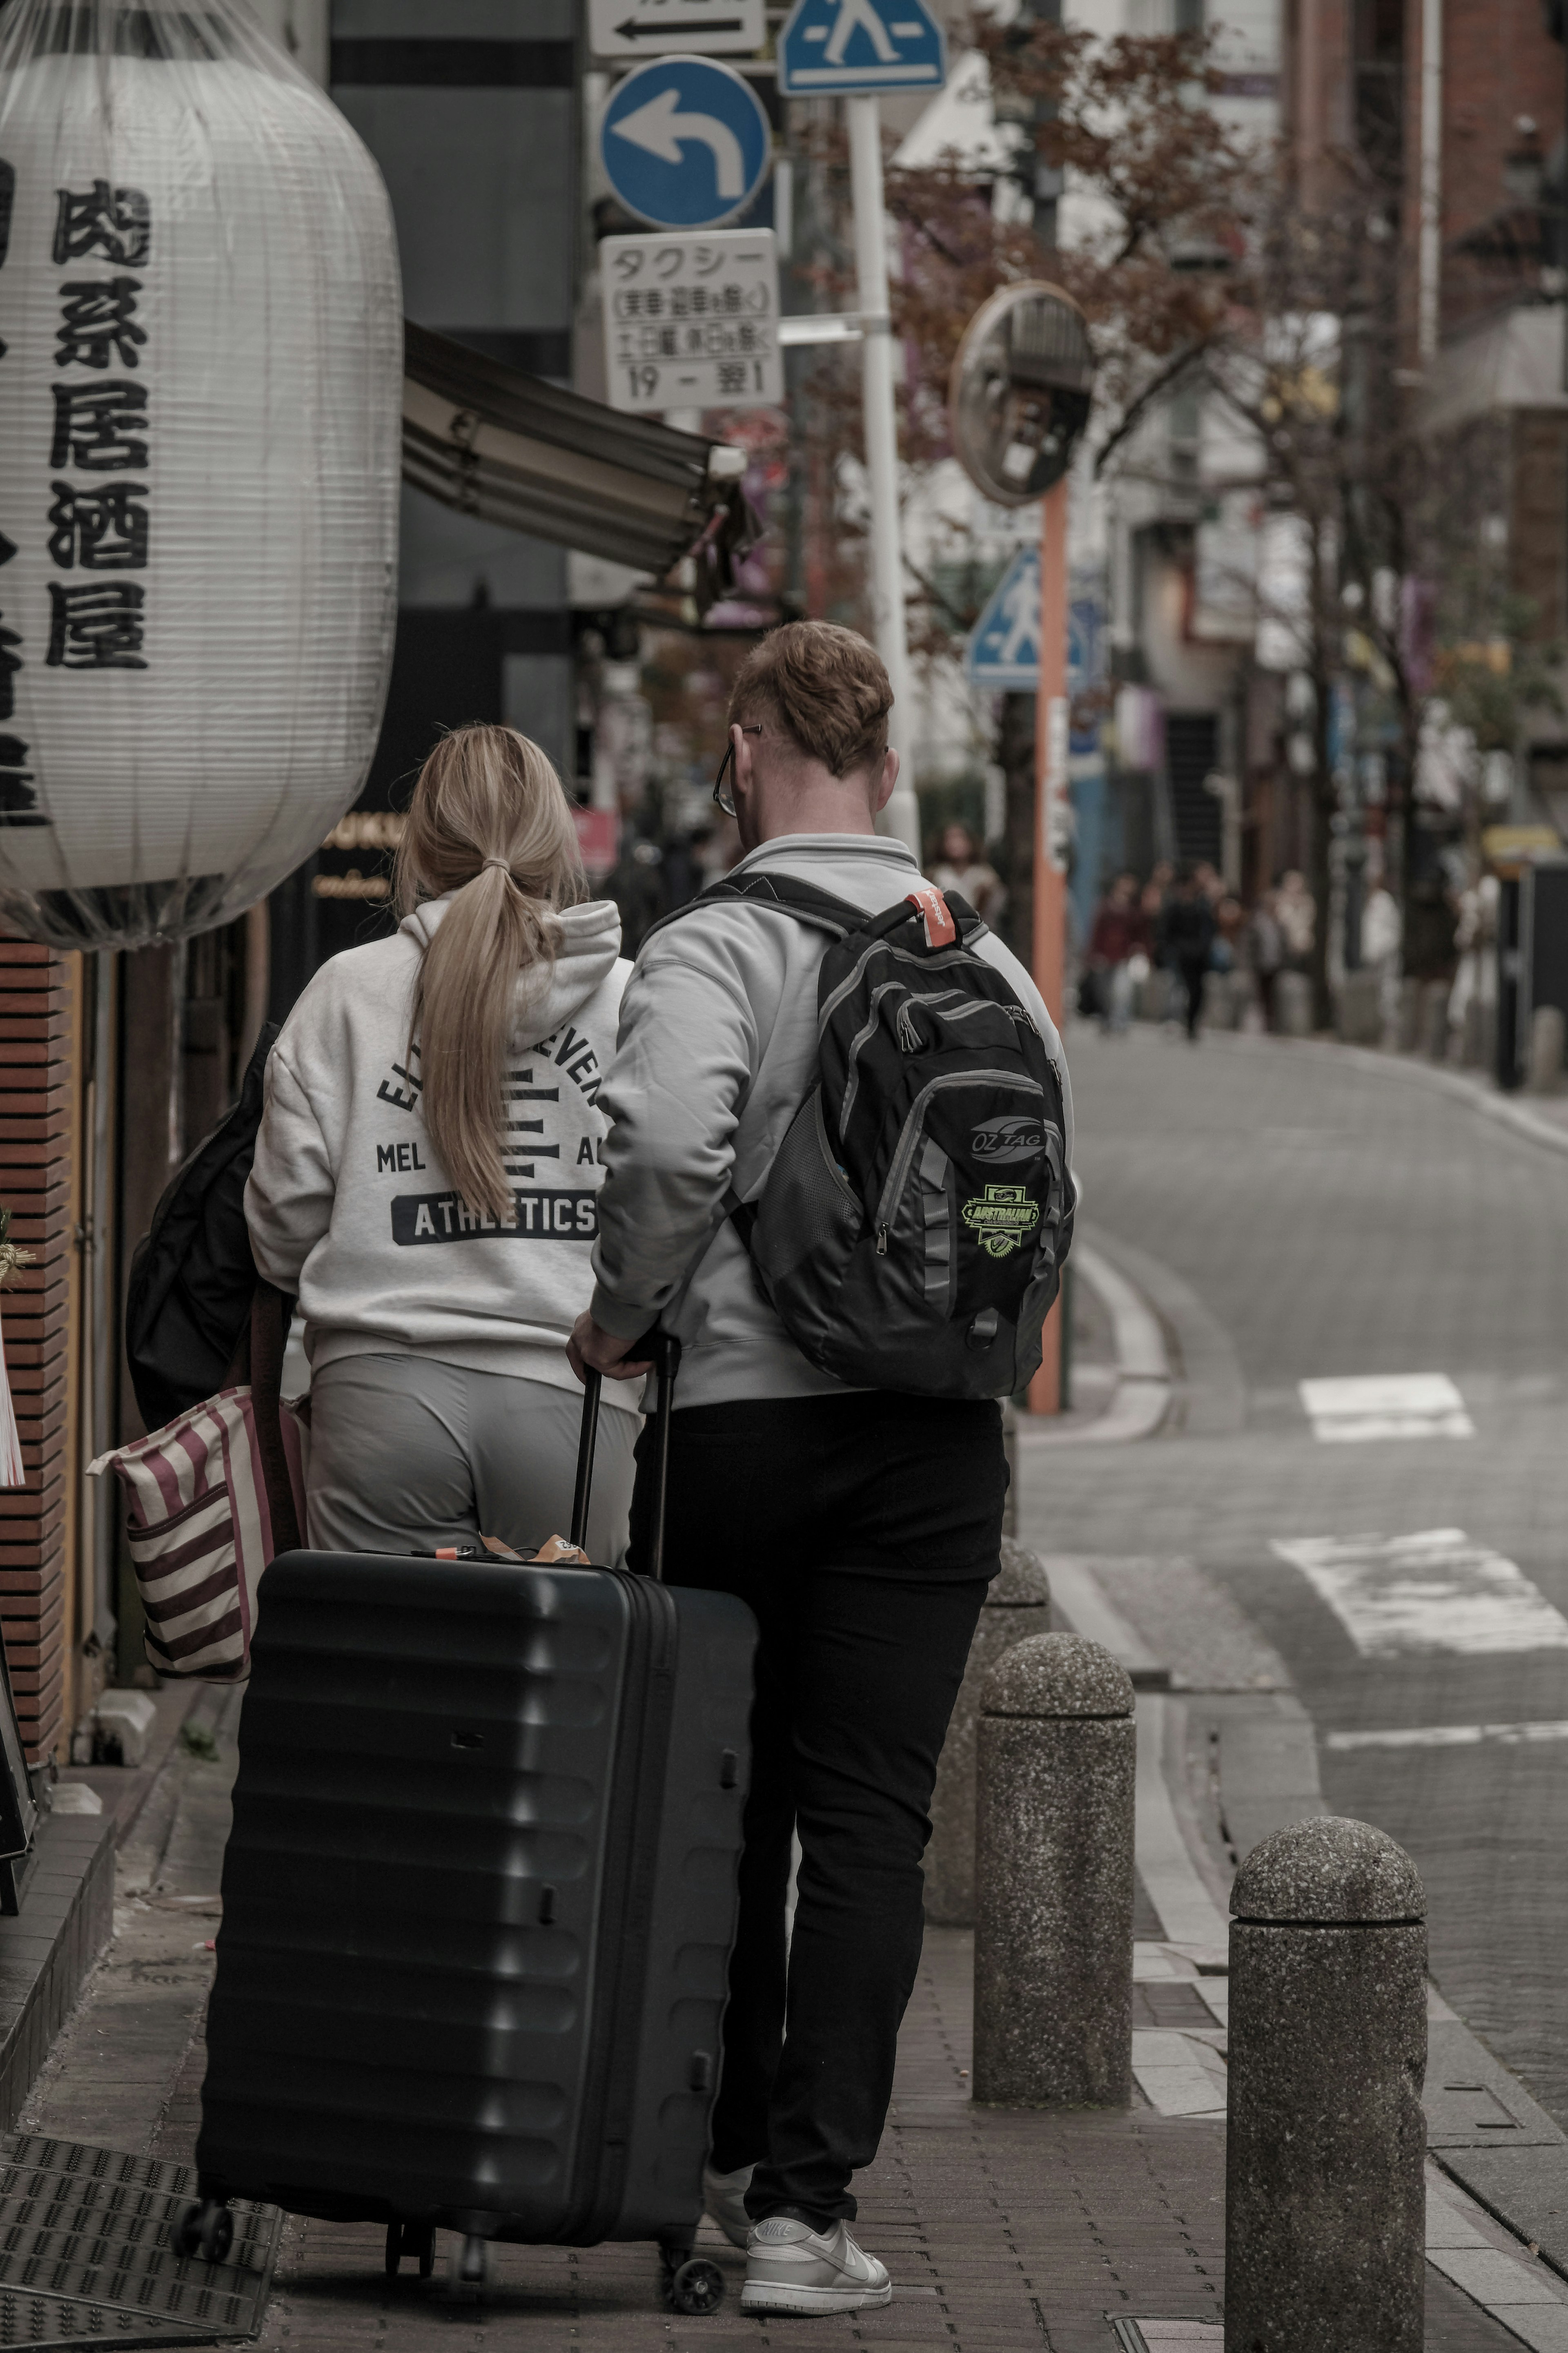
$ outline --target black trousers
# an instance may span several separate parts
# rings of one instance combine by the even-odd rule
[[[1196,1037],[1202,1008],[1205,976],[1210,965],[1206,951],[1201,957],[1182,956],[1176,966],[1186,996],[1185,1027],[1189,1037]]]
[[[752,1607],[760,1629],[738,1934],[731,1972],[721,2078],[712,2120],[712,2162],[721,2171],[756,2167],[747,2203],[753,2219],[790,2211],[819,2228],[857,2212],[849,2178],[874,2158],[890,2098],[898,2031],[918,1967],[923,1927],[921,1868],[936,1767],[986,1586],[996,1570],[1007,1477],[995,1405],[943,1403],[877,1394],[691,1408],[674,1415],[664,1572],[672,1583],[736,1593]],[[648,1535],[650,1426],[640,1444],[630,1559],[636,1567]],[[793,1938],[785,1945],[792,1831],[802,1846]]]

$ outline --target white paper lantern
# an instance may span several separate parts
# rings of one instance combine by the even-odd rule
[[[60,944],[132,944],[187,934],[235,915],[300,864],[355,797],[375,748],[395,624],[401,369],[400,286],[390,206],[374,164],[342,116],[229,1],[12,0],[0,29],[0,909],[31,935]]]

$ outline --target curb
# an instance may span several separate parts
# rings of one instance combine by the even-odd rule
[[[1173,1372],[1160,1320],[1140,1291],[1091,1243],[1080,1239],[1072,1250],[1072,1268],[1097,1295],[1110,1320],[1118,1385],[1109,1407],[1079,1429],[1032,1425],[1019,1433],[1032,1448],[1133,1442],[1154,1436],[1167,1418],[1173,1397]]]

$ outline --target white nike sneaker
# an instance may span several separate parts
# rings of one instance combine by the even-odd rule
[[[752,2225],[743,2200],[755,2168],[748,2166],[729,2173],[719,2173],[705,2162],[702,2173],[702,2184],[704,2211],[732,2245],[744,2250]]]
[[[885,2266],[858,2248],[842,2220],[827,2232],[814,2232],[807,2224],[789,2217],[773,2216],[752,2227],[747,2242],[747,2269],[740,2306],[743,2313],[833,2314],[888,2306],[892,2299],[891,2283]]]

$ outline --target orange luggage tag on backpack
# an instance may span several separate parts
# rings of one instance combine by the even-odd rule
[[[929,883],[922,881],[905,893],[907,901],[914,905],[921,915],[927,947],[933,948],[952,944],[957,939],[956,925],[942,894]]]

